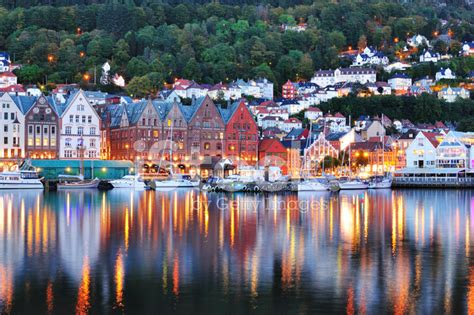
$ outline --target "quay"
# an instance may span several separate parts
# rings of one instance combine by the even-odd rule
[[[405,168],[394,173],[393,183],[393,187],[398,188],[474,188],[474,173],[466,169],[456,168]]]

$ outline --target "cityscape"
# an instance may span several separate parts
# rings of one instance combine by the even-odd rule
[[[469,0],[455,2],[387,1],[361,2],[228,0],[221,2],[167,0],[161,1],[0,1],[0,314],[205,313],[384,313],[409,314],[440,313],[474,314],[474,81],[474,4]]]

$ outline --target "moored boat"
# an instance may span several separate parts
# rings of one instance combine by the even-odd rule
[[[9,171],[0,173],[0,190],[7,189],[44,189],[43,185],[37,173],[38,172],[27,170],[22,170],[18,171]]]
[[[154,183],[154,187],[152,187],[156,190],[166,189],[185,188],[198,188],[199,186],[199,181],[194,181],[192,180],[190,175],[178,174],[174,174],[171,178],[164,180],[155,180]]]
[[[366,182],[358,178],[341,178],[339,181],[339,186],[341,190],[361,190],[368,189],[369,184]]]
[[[100,182],[100,180],[96,178],[97,179],[91,180],[87,180],[72,182],[57,183],[57,188],[58,190],[67,189],[97,189]]]
[[[145,189],[146,185],[142,179],[137,175],[127,175],[119,179],[110,181],[110,184],[115,188],[124,188],[141,189]]]
[[[297,187],[298,191],[328,191],[330,187],[329,186],[329,182],[328,184],[327,180],[314,179],[312,180],[308,180],[300,182]]]
[[[369,185],[368,188],[371,189],[388,189],[392,187],[392,179],[391,177],[379,176],[375,176],[369,181]]]

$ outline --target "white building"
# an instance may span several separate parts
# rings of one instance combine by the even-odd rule
[[[207,95],[208,89],[196,83],[194,83],[186,89],[186,97],[190,99],[195,98],[205,97]]]
[[[428,50],[424,50],[426,51],[423,51],[419,58],[419,61],[422,62],[431,62],[435,63],[439,61],[441,57],[439,53],[432,51]]]
[[[25,123],[24,114],[33,104],[35,99],[34,97],[20,96],[12,96],[7,93],[5,93],[0,96],[0,104],[1,108],[0,115],[0,158],[25,158]]]
[[[18,84],[17,83],[17,77],[14,73],[10,72],[7,71],[0,74],[0,88],[3,88]]]
[[[297,128],[302,128],[302,122],[298,119],[293,117],[286,120],[285,119],[281,125],[280,123],[280,129],[285,131],[286,132],[290,132],[292,129]]]
[[[392,89],[393,90],[395,90],[395,92],[406,91],[410,88],[412,84],[412,79],[406,74],[401,73],[397,74],[396,74],[389,79],[388,83]]]
[[[281,103],[280,107],[287,110],[290,115],[296,114],[310,106],[308,102],[300,102],[296,100],[286,100]]]
[[[425,36],[418,34],[412,37],[407,39],[407,44],[413,47],[418,47],[422,45],[430,46],[430,42],[429,41]]]
[[[260,78],[255,81],[256,85],[260,88],[260,93],[262,98],[270,100],[274,99],[273,98],[274,87],[272,82],[265,78]]]
[[[465,168],[474,169],[474,132],[464,132],[450,131],[444,138],[436,149],[436,167],[441,168]]]
[[[376,82],[376,72],[374,69],[366,68],[350,67],[352,68],[339,68],[335,70],[322,70],[316,71],[311,81],[321,87],[325,87],[329,85],[333,85],[337,83],[344,82],[357,82],[363,84],[370,82]]]
[[[436,148],[438,147],[441,136],[442,135],[430,132],[419,132],[416,136],[406,149],[406,166],[410,168],[436,168]]]
[[[61,116],[59,150],[59,157],[66,159],[80,159],[80,149],[84,150],[84,159],[96,159],[100,157],[100,118],[94,108],[87,99],[83,91],[79,90],[69,97],[65,105],[64,111]]]
[[[261,120],[262,128],[263,129],[274,127],[281,129],[283,129],[281,127],[284,121],[286,121],[282,118],[277,116],[267,116]]]
[[[370,47],[366,47],[363,52],[358,54],[354,59],[352,65],[356,67],[366,65],[388,65],[389,63],[389,59],[383,53],[378,51],[374,48]]]
[[[471,42],[464,42],[462,46],[462,53],[465,57],[466,56],[474,55],[474,41],[469,41]]]
[[[462,87],[447,87],[449,88],[444,88],[439,91],[438,94],[438,98],[441,99],[445,100],[447,102],[452,102],[456,101],[457,98],[468,99],[470,96],[470,92],[464,88]]]
[[[443,79],[456,79],[456,76],[454,72],[449,68],[446,69],[442,68],[437,72],[435,76],[435,80],[438,81],[442,80]]]
[[[319,108],[315,107],[311,107],[307,108],[304,114],[304,117],[309,120],[316,120],[321,117],[323,116],[323,114],[321,110]]]

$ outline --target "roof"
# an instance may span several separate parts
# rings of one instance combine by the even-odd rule
[[[16,77],[16,75],[12,72],[8,71],[6,72],[2,72],[0,76],[5,77]]]
[[[10,95],[12,99],[24,115],[30,108],[31,108],[36,100],[36,97],[32,96],[22,96]]]
[[[328,141],[339,141],[340,139],[341,138],[347,134],[347,132],[339,132],[335,133],[330,133],[324,137]]]
[[[305,110],[308,112],[321,112],[321,110],[317,107],[310,107]]]
[[[439,142],[437,138],[441,136],[441,134],[432,132],[422,132],[422,133],[430,142],[433,146],[435,149],[439,144]]]
[[[227,124],[230,120],[233,115],[241,103],[243,101],[237,101],[230,104],[225,108],[219,106],[218,109],[225,124]]]
[[[258,152],[263,152],[278,152],[276,153],[286,152],[286,149],[281,143],[278,139],[264,139],[259,142]]]
[[[410,78],[407,74],[403,73],[396,73],[396,74],[392,76],[389,80],[394,79],[400,78],[403,79],[410,79]]]

